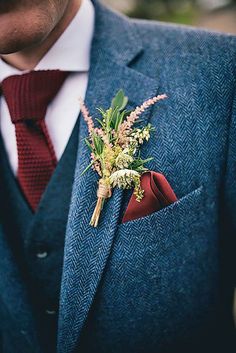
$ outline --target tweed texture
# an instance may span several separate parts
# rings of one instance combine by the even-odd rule
[[[57,70],[47,70],[45,71],[34,71],[21,75],[16,75],[6,78],[2,83],[2,91],[7,103],[13,124],[15,124],[15,128],[18,154],[18,173],[17,171],[18,180],[25,197],[34,212],[37,208],[42,195],[55,169],[57,162],[54,150],[44,119],[48,105],[56,95],[61,87],[68,73]]]
[[[235,259],[233,255],[236,227],[234,216],[236,201],[235,166],[235,86],[236,37],[154,22],[131,20],[112,12],[95,1],[96,23],[91,58],[90,78],[85,102],[93,115],[97,106],[108,107],[115,92],[122,87],[130,99],[130,109],[140,104],[146,99],[164,92],[170,97],[144,114],[143,123],[151,122],[156,130],[149,143],[142,150],[143,158],[151,155],[155,158],[147,165],[151,169],[164,174],[178,197],[178,202],[149,216],[121,224],[122,215],[129,200],[129,194],[116,189],[112,197],[104,207],[99,227],[94,229],[88,225],[96,200],[97,177],[95,173],[80,175],[91,159],[83,139],[87,134],[86,124],[80,119],[79,143],[70,210],[66,234],[58,329],[58,353],[128,353],[185,352],[234,351],[233,340],[232,300],[235,283]],[[31,321],[24,306],[21,316],[25,323]],[[1,252],[7,252],[6,247],[1,243]],[[32,332],[27,331],[27,337],[32,337]],[[22,344],[27,344],[22,335]]]

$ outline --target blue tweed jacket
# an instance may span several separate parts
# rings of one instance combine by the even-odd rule
[[[83,139],[87,134],[87,128],[82,118],[80,122],[80,140],[66,238],[63,275],[61,287],[60,313],[58,329],[58,353],[86,352],[91,353],[188,352],[235,351],[232,345],[234,334],[232,312],[232,301],[235,284],[236,202],[236,124],[235,75],[236,37],[153,22],[131,20],[110,11],[94,0],[96,11],[96,25],[91,56],[91,68],[86,103],[93,114],[97,106],[108,106],[115,92],[122,87],[129,97],[132,106],[138,105],[148,98],[164,92],[170,97],[143,115],[144,122],[150,121],[157,129],[151,140],[142,150],[143,156],[154,156],[149,168],[164,174],[177,194],[179,201],[160,211],[140,219],[121,224],[120,219],[127,201],[127,194],[117,189],[104,208],[99,228],[94,229],[88,225],[96,199],[97,177],[92,171],[82,176],[81,172],[89,161],[89,153]],[[0,234],[0,304],[6,312],[13,312],[11,330],[17,330],[18,340],[16,349],[9,347],[9,353],[41,352],[38,344],[32,314],[29,309],[25,288],[4,238]]]

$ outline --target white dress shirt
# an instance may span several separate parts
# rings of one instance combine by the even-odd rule
[[[57,95],[48,107],[45,120],[55,151],[58,160],[62,156],[80,112],[79,98],[85,98],[88,81],[88,75],[90,64],[90,52],[94,29],[95,17],[95,12],[91,0],[82,0],[81,6],[77,14],[64,32],[38,64],[34,70],[40,70],[57,69],[71,72],[64,83]],[[10,164],[15,175],[17,174],[18,162],[17,147],[15,133],[15,128],[11,121],[9,111],[4,97],[0,97],[0,129]],[[0,59],[0,82],[11,75],[21,74],[25,72],[15,69]]]

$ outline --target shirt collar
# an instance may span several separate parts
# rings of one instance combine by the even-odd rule
[[[95,11],[91,0],[82,0],[82,3],[78,12],[64,32],[36,66],[34,70],[54,70],[58,69],[63,71],[78,72],[85,72],[89,71],[90,63],[90,53],[92,40],[94,31],[95,19]],[[0,60],[0,81],[9,76],[23,73],[23,72],[9,65],[2,60]]]

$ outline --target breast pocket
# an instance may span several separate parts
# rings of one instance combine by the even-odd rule
[[[140,281],[147,281],[147,277],[151,283],[151,278],[159,277],[163,273],[168,272],[170,268],[175,269],[177,272],[188,267],[188,270],[195,271],[203,261],[207,262],[207,257],[210,252],[215,252],[215,243],[216,232],[212,224],[216,222],[213,216],[211,207],[209,207],[204,187],[200,186],[168,207],[163,209],[148,216],[118,225],[118,230],[114,244],[111,260],[111,267],[115,274],[120,275],[119,270],[132,274],[132,278],[136,279],[140,277]]]
[[[145,217],[118,225],[118,230],[105,276],[102,294],[109,304],[114,322],[118,322],[123,314],[121,327],[126,328],[126,322],[140,325],[140,331],[147,329],[146,336],[156,345],[158,341],[158,334],[161,334],[161,339],[169,340],[171,334],[179,334],[183,329],[183,333],[191,327],[201,326],[206,320],[208,313],[214,312],[217,302],[218,272],[217,209],[215,201],[207,193],[205,187],[200,186],[168,207]],[[151,324],[152,330],[149,330]]]
[[[201,226],[202,217],[204,217],[205,195],[203,186],[201,186],[196,189],[169,206],[150,215],[131,221],[119,225],[118,230],[118,235],[120,239],[123,237],[125,241],[131,240],[133,244],[137,241],[137,244],[153,246],[157,245],[164,247],[171,246],[179,242],[177,241],[183,242],[197,234],[198,232],[197,228]]]

